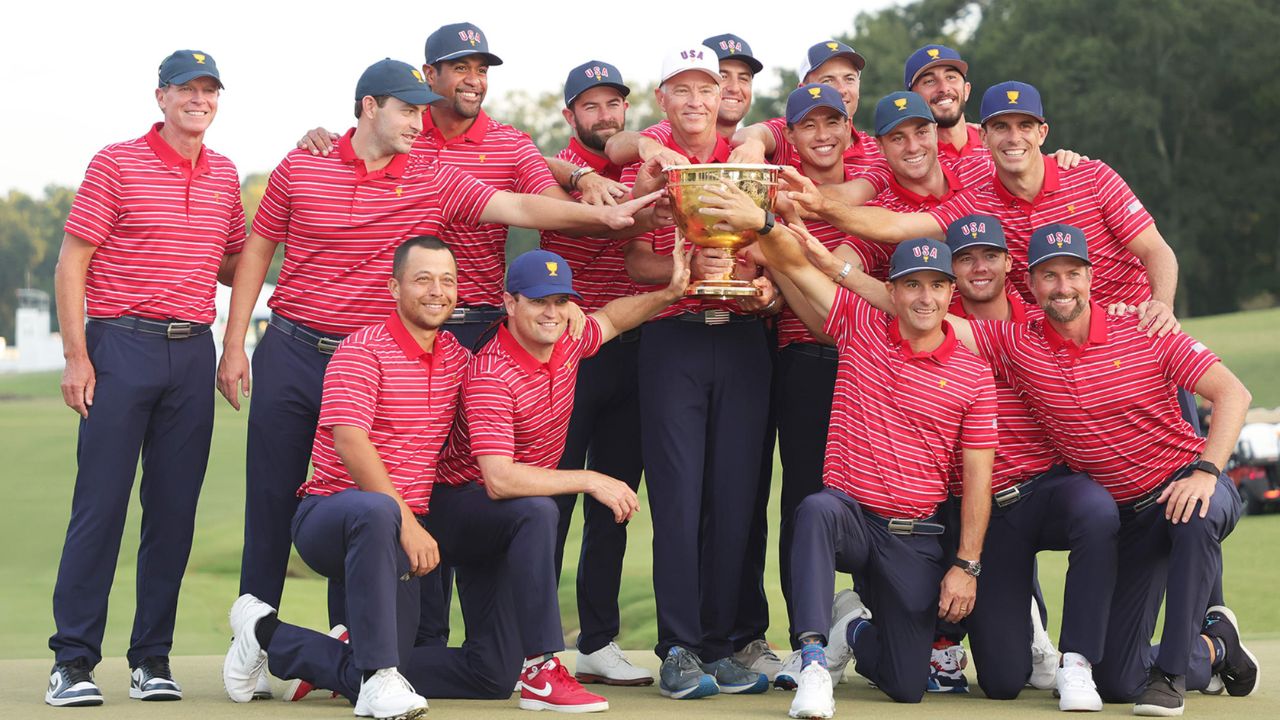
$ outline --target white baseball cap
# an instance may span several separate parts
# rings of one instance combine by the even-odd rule
[[[664,82],[670,78],[682,72],[694,70],[702,71],[706,73],[719,83],[721,79],[719,68],[719,59],[715,50],[701,43],[691,43],[691,44],[669,50],[664,58],[660,82]]]

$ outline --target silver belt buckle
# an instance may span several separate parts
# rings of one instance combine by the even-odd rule
[[[317,351],[323,354],[330,355],[334,354],[341,341],[339,340],[328,338],[320,338],[316,343],[316,347]]]
[[[465,322],[467,314],[467,308],[455,306],[449,318],[446,322],[452,324],[459,324]]]
[[[997,506],[1002,508],[1017,502],[1021,496],[1019,486],[1015,485],[1004,489],[994,494],[993,498]]]
[[[729,323],[730,319],[730,312],[722,308],[707,309],[703,312],[704,324],[711,326],[720,325]]]
[[[171,340],[178,339],[185,339],[191,337],[192,333],[192,324],[189,322],[176,322],[169,323],[166,329],[166,338]]]
[[[910,519],[893,518],[889,520],[887,526],[888,531],[892,534],[903,535],[910,535],[914,533],[915,525],[915,521]]]

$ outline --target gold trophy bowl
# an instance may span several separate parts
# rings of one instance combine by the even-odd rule
[[[778,187],[779,166],[762,164],[700,164],[663,167],[667,177],[666,189],[671,201],[672,211],[677,228],[686,240],[704,248],[724,248],[734,252],[758,240],[756,231],[725,231],[712,228],[719,220],[701,213],[703,188],[733,184],[750,196],[762,210],[772,210]],[[702,279],[690,283],[686,295],[709,297],[748,297],[762,294],[749,281],[733,279],[731,271],[720,277]]]

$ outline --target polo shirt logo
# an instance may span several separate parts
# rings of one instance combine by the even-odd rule
[[[829,42],[825,44],[831,52],[837,51],[839,43],[835,42]]]
[[[558,277],[558,263],[554,261],[549,261],[545,263],[545,265],[549,273],[549,277]]]
[[[947,381],[944,379],[940,379],[939,382],[939,387],[940,389],[945,388]]]
[[[458,35],[462,41],[467,42],[474,48],[478,43],[483,41],[481,34],[477,30],[472,29],[458,31]]]
[[[937,59],[941,52],[937,49],[932,49],[932,48],[927,51],[928,56],[932,59]]]
[[[1067,210],[1070,214],[1075,212],[1075,207],[1073,204],[1069,204],[1068,206],[1067,204]]]
[[[1121,361],[1117,359],[1112,361],[1114,365],[1118,370],[1121,366]]]
[[[1011,90],[1006,92],[1006,95],[1009,101],[1009,104],[1017,104],[1020,95],[1020,91]]]
[[[907,105],[908,100],[905,98],[894,99],[894,104],[896,108],[900,111],[905,110]]]
[[[192,56],[196,61],[196,63],[201,65],[205,64],[206,59],[206,55],[198,53],[194,53]]]
[[[401,186],[397,186],[394,191],[397,197],[401,197],[403,191]]]
[[[483,163],[484,161],[485,163],[486,155],[482,154],[478,156],[478,161]]]

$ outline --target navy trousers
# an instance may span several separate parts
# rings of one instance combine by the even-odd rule
[[[1121,507],[1118,541],[1120,571],[1113,595],[1103,660],[1093,668],[1100,695],[1107,702],[1133,702],[1144,690],[1149,668],[1153,663],[1167,674],[1187,676],[1189,689],[1193,688],[1192,680],[1203,686],[1209,676],[1207,647],[1199,636],[1214,578],[1221,573],[1221,544],[1239,519],[1240,499],[1233,483],[1224,475],[1220,477],[1206,518],[1199,518],[1198,509],[1189,522],[1175,525],[1164,519],[1165,506],[1156,504],[1136,513]],[[1163,598],[1165,618],[1158,651],[1152,652],[1149,645]]]
[[[731,634],[737,618],[744,558],[760,472],[761,447],[768,413],[769,353],[759,321],[734,322],[714,327],[668,318],[648,324],[643,330],[639,356],[640,398],[643,455],[653,527],[654,590],[657,609],[658,641],[655,651],[662,658],[673,645],[685,647],[709,663],[733,653]]]
[[[892,534],[848,495],[829,488],[805,498],[797,510],[792,562],[792,592],[796,632],[801,635],[813,633],[826,637],[830,627],[836,571],[855,574],[860,595],[874,616],[871,624],[860,631],[853,644],[857,672],[872,681],[895,702],[919,702],[925,693],[930,669],[930,655],[942,576],[942,553],[937,536]]]
[[[215,351],[209,332],[179,340],[91,321],[86,326],[87,349],[96,374],[95,398],[87,419],[80,420],[76,453],[78,467],[70,517],[53,595],[53,612],[56,630],[48,643],[59,663],[83,658],[93,667],[101,660],[108,602],[139,457],[143,458],[140,496],[142,515],[136,579],[137,606],[127,657],[131,666],[149,656],[170,655],[179,591],[191,548],[198,497],[205,474],[213,425]]]
[[[578,373],[573,412],[559,469],[590,469],[627,483],[633,490],[638,489],[642,473],[637,366],[639,331],[632,331],[606,343],[594,357],[583,360]],[[612,511],[589,496],[583,495],[583,535],[578,562],[576,592],[580,629],[576,647],[583,653],[594,653],[614,640],[620,629],[618,598],[627,540],[627,523],[616,523]],[[565,543],[578,494],[556,496],[559,514],[555,553],[557,582],[562,568]]]
[[[1059,651],[1079,653],[1096,665],[1103,657],[1108,614],[1116,578],[1118,514],[1111,494],[1084,474],[1071,473],[1064,468],[1036,479],[1017,502],[1002,508],[993,506],[982,554],[983,570],[978,582],[976,604],[966,622],[980,686],[990,699],[1015,699],[1030,677],[1032,666],[1030,647],[1032,636],[1029,617],[1035,573],[1035,554],[1041,550],[1064,550],[1070,553],[1064,593]]]
[[[458,487],[435,485],[430,512],[424,523],[455,570],[467,637],[461,647],[417,646],[408,651],[398,669],[427,698],[461,698],[494,699],[509,697],[525,656],[564,649],[554,582],[553,553],[557,510],[549,498],[522,498],[498,501],[489,499],[482,486],[471,484]],[[272,674],[284,678],[300,677],[320,687],[334,690],[353,701],[358,697],[361,675],[352,647],[317,632],[283,624],[273,637],[268,653]]]

